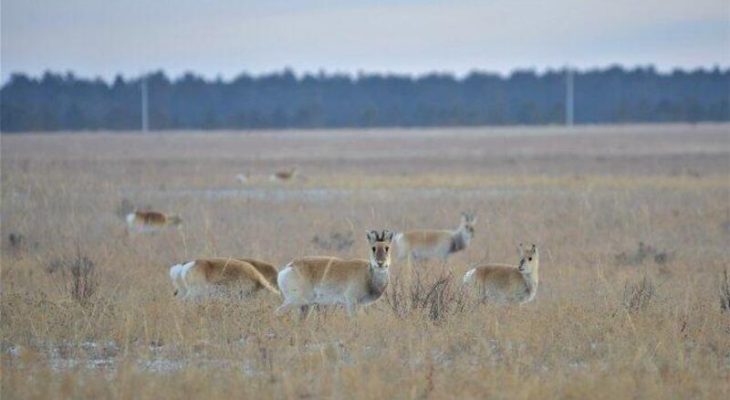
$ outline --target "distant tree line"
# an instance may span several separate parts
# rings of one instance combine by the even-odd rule
[[[565,117],[566,74],[563,69],[540,74],[530,71],[517,71],[506,77],[477,71],[459,79],[447,74],[432,74],[420,77],[363,74],[356,77],[323,73],[298,77],[288,70],[256,77],[244,74],[230,81],[207,80],[190,73],[172,81],[161,71],[146,76],[149,96],[149,129],[204,129],[435,126],[459,126],[531,124],[562,124]],[[675,122],[730,121],[730,69],[706,69],[660,73],[651,68],[624,69],[619,67],[574,73],[575,123]],[[37,79],[15,73],[0,90],[0,129],[5,132],[74,130],[135,130],[141,127],[141,78],[126,80],[119,76],[110,83],[50,72]]]

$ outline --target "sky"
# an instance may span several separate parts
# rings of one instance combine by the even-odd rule
[[[431,72],[447,72],[462,76],[475,69],[506,74],[513,70],[530,68],[539,71],[568,65],[583,69],[617,64],[630,67],[654,64],[659,70],[730,67],[730,0],[555,0],[427,1],[405,0],[321,1],[279,0],[259,1],[237,0],[96,0],[0,0],[1,79],[4,83],[13,71],[37,76],[48,70],[59,72],[73,71],[77,76],[111,78],[118,74],[131,78],[160,68],[174,78],[188,71],[210,78],[230,79],[243,72],[256,75],[290,68],[298,74],[314,72],[425,74]]]

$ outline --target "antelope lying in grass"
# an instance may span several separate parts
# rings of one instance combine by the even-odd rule
[[[154,211],[135,211],[126,215],[126,221],[130,232],[142,233],[145,232],[155,232],[170,226],[176,226],[182,224],[182,219],[176,215],[167,215],[163,213]]]
[[[537,248],[534,244],[525,251],[521,243],[519,249],[520,261],[518,266],[491,264],[479,266],[468,271],[464,276],[464,284],[471,287],[482,301],[492,301],[498,303],[525,303],[534,299],[538,288],[539,253]]]
[[[293,260],[282,269],[278,276],[278,284],[285,301],[276,311],[276,315],[282,315],[294,307],[300,307],[302,320],[307,317],[311,305],[341,304],[345,306],[350,317],[354,317],[359,307],[371,304],[379,299],[385,291],[389,282],[390,249],[393,233],[383,229],[383,232],[372,231],[366,234],[370,245],[369,260],[358,259],[346,260],[333,257],[307,257]]]
[[[399,233],[395,236],[395,241],[398,252],[398,259],[401,260],[409,256],[415,260],[438,258],[445,262],[450,255],[466,248],[469,244],[474,235],[474,226],[476,219],[474,215],[469,213],[462,213],[460,224],[456,230],[417,230]]]
[[[295,178],[295,177],[298,172],[298,167],[293,167],[286,170],[279,170],[273,173],[270,178],[273,181],[277,181],[284,182],[289,181]]]
[[[170,275],[175,291],[175,296],[185,299],[199,299],[207,297],[215,297],[236,296],[245,297],[263,289],[279,295],[276,282],[277,271],[275,267],[263,262],[251,259],[217,258],[208,258],[175,265],[170,268]]]

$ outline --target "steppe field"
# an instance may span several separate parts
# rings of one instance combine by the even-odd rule
[[[2,265],[0,339],[2,399],[31,398],[380,399],[509,399],[730,398],[730,126],[703,124],[581,127],[238,132],[3,134],[1,191]],[[461,211],[474,211],[478,218],[474,240],[468,248],[443,262],[394,262],[387,294],[352,320],[342,308],[321,308],[303,323],[294,314],[277,319],[272,313],[282,299],[264,291],[250,299],[184,303],[175,298],[168,273],[170,265],[204,256],[254,257],[282,266],[296,256],[315,255],[367,258],[366,229],[456,228]],[[536,243],[540,249],[540,285],[535,301],[517,307],[478,303],[461,285],[464,272],[479,262],[516,263],[518,243]],[[184,224],[157,233],[128,235],[122,216],[136,207],[180,214]],[[271,172],[296,165],[301,173],[292,182],[271,182]],[[249,172],[245,184],[235,178]]]

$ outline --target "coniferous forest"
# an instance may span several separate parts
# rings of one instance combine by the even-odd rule
[[[159,130],[354,127],[399,127],[562,124],[565,118],[566,73],[563,69],[537,73],[530,70],[515,71],[508,76],[478,72],[459,78],[446,74],[433,74],[420,76],[364,74],[356,76],[320,73],[297,76],[291,70],[256,76],[242,74],[229,81],[204,79],[191,73],[172,80],[161,71],[147,75],[149,128]],[[693,122],[730,120],[730,69],[705,69],[660,73],[651,67],[630,69],[611,67],[603,69],[574,72],[575,123]],[[0,90],[2,132],[101,130],[135,130],[141,128],[141,78],[127,79],[119,76],[111,82],[48,72],[38,79],[15,73]]]

